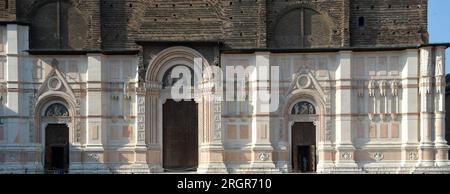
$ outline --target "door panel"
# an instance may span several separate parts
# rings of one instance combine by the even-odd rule
[[[193,101],[188,101],[176,102],[172,100],[168,100],[163,106],[163,167],[169,171],[188,171],[195,170],[198,165],[198,119],[197,104]]]
[[[69,130],[66,124],[49,124],[45,131],[45,170],[61,170],[67,172],[69,165]]]
[[[293,172],[316,172],[316,139],[315,126],[311,123],[295,123],[292,128],[292,164]]]

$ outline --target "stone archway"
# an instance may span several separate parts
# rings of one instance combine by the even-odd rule
[[[293,156],[292,131],[296,124],[297,123],[302,124],[308,123],[314,127],[314,136],[315,140],[313,141],[315,145],[315,172],[320,172],[324,165],[330,163],[332,159],[330,154],[331,146],[330,138],[327,136],[329,132],[328,129],[329,118],[326,117],[327,107],[317,91],[310,89],[297,89],[292,91],[290,95],[287,96],[285,105],[283,109],[284,118],[282,139],[287,142],[288,150],[288,170],[292,172],[293,168]],[[297,104],[301,103],[303,102],[310,104],[314,107],[314,114],[291,114]]]
[[[164,118],[168,118],[164,113],[164,105],[167,101],[172,100],[170,87],[166,87],[162,84],[168,83],[164,79],[167,72],[175,66],[184,66],[193,70],[196,79],[199,86],[194,86],[202,89],[198,90],[196,95],[189,99],[184,99],[187,101],[195,101],[197,107],[197,111],[188,114],[198,114],[198,126],[196,126],[197,131],[198,165],[197,171],[202,172],[206,172],[211,169],[218,168],[225,170],[222,153],[223,149],[221,132],[220,123],[221,114],[220,109],[221,104],[216,102],[205,100],[213,95],[208,88],[208,81],[202,78],[203,69],[210,66],[208,62],[198,51],[191,48],[180,46],[174,46],[166,49],[157,54],[150,63],[145,75],[145,92],[141,93],[140,102],[145,111],[140,111],[141,117],[145,118],[145,121],[139,124],[138,133],[146,134],[140,137],[145,137],[145,144],[149,145],[147,155],[147,160],[153,171],[160,172],[164,171],[164,145],[163,140],[164,136],[163,125]],[[215,146],[211,146],[214,140]],[[141,142],[144,139],[140,138]],[[209,163],[215,163],[214,165]]]
[[[45,172],[55,173],[68,173],[71,164],[70,160],[71,146],[75,141],[76,135],[74,134],[75,124],[75,114],[74,103],[70,99],[67,94],[55,92],[52,94],[43,94],[38,100],[35,111],[36,141],[41,144],[42,148],[41,157],[41,161]],[[56,151],[62,158],[55,158],[54,154]],[[63,163],[61,164],[53,164],[55,160]]]
[[[316,132],[317,118],[315,105],[307,101],[300,101],[292,105],[289,116],[290,136],[291,158],[290,160],[292,168],[292,172],[296,172],[309,173],[316,172],[317,166],[317,138]]]

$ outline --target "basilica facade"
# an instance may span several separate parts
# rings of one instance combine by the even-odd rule
[[[450,165],[445,130],[445,51],[450,44],[429,44],[427,29],[427,0],[269,0],[196,0],[188,1],[154,0],[0,0],[0,173],[157,173],[170,172],[233,173],[450,173]],[[172,76],[175,68],[180,66],[193,72],[197,69],[213,69],[218,71],[197,77],[192,85],[199,89],[193,97],[179,101],[173,98],[172,92],[178,80]],[[245,70],[243,87],[234,87],[237,83],[218,78],[229,69]],[[261,110],[261,88],[270,90],[276,87],[277,91],[270,101],[276,105],[272,111]],[[222,100],[229,91],[244,93],[242,100]],[[251,67],[271,69],[265,75],[252,72]]]

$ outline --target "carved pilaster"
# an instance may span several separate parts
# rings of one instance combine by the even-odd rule
[[[139,87],[138,87],[136,91],[137,91],[137,143],[138,145],[142,145],[145,144],[145,115],[146,95],[146,91],[145,87],[141,86]]]
[[[445,75],[445,47],[437,47],[436,49],[435,60],[436,64],[435,69],[435,82],[436,80],[435,87],[436,85],[435,94],[435,102],[434,100],[435,105],[434,109],[435,119],[434,128],[435,126],[435,146],[436,150],[435,157],[437,166],[450,166],[450,162],[448,159],[448,151],[449,147],[445,138],[445,130],[446,126],[445,119],[446,112],[445,107],[445,90],[446,84]]]
[[[432,47],[425,47],[420,49],[420,90],[419,88],[420,96],[420,134],[419,157],[419,162],[417,165],[421,167],[429,167],[434,166],[434,157],[435,159],[434,146],[432,140],[432,133],[433,128],[432,123],[432,117],[434,116],[434,112],[432,102],[432,89],[434,73],[434,67],[432,58],[433,52]]]
[[[224,162],[223,132],[222,121],[222,109],[221,90],[217,89],[213,82],[205,82],[201,84],[200,88],[202,92],[201,96],[199,116],[201,121],[201,125],[199,125],[200,149],[199,165],[197,171],[200,173],[226,173],[227,171]]]

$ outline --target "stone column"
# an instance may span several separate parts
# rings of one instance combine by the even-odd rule
[[[222,120],[222,87],[220,87],[222,80],[218,80],[220,81],[206,80],[199,86],[201,93],[201,97],[197,99],[199,106],[198,110],[199,118],[199,165],[197,171],[200,173],[228,173],[224,161],[223,131]]]
[[[420,76],[419,80],[420,110],[420,133],[419,156],[419,162],[416,166],[423,167],[430,167],[434,166],[434,157],[435,159],[434,146],[432,140],[432,135],[433,125],[432,121],[434,112],[433,107],[433,97],[432,93],[433,87],[434,67],[432,57],[433,47],[424,47],[420,49]]]
[[[103,73],[105,70],[102,60],[103,56],[99,53],[91,53],[87,55],[87,85],[86,108],[86,137],[85,141],[86,143],[83,156],[84,170],[87,172],[100,172],[106,171],[105,160],[106,162],[103,145],[106,141],[107,137],[106,131],[106,127],[102,118],[106,112],[102,109],[108,107],[103,99],[104,95],[102,92],[102,86],[105,75]]]
[[[434,125],[435,129],[435,146],[436,150],[435,157],[437,166],[449,166],[450,164],[448,160],[448,148],[447,142],[445,139],[445,89],[446,85],[445,72],[445,51],[446,47],[437,47],[435,53],[435,60],[436,64],[435,73],[436,86],[435,93],[435,108],[434,106],[435,121]]]
[[[252,120],[252,152],[251,171],[257,171],[266,172],[275,170],[275,165],[272,159],[274,149],[271,144],[270,129],[270,109],[266,98],[268,93],[270,95],[270,53],[266,52],[257,52],[255,55],[255,72],[249,76],[250,86],[250,98],[252,98],[251,102],[253,107]]]
[[[352,53],[349,51],[341,51],[339,57],[339,66],[336,72],[336,131],[336,167],[340,168],[344,171],[355,171],[358,166],[357,165],[354,160],[355,150],[354,146],[352,142],[352,116],[351,118],[352,110],[352,93],[351,89],[352,85],[351,78],[351,74],[352,70],[351,65],[351,61]]]
[[[148,81],[145,85],[146,90],[145,93],[145,133],[147,148],[147,162],[152,173],[153,172],[164,172],[162,161],[162,137],[160,133],[160,129],[162,129],[162,104],[165,102],[161,102],[160,97],[161,83],[154,81]]]
[[[418,62],[419,58],[417,49],[411,49],[406,51],[405,55],[406,63],[401,75],[402,77],[401,87],[402,89],[402,100],[401,104],[402,108],[401,117],[401,140],[402,144],[401,149],[402,167],[413,167],[415,164],[418,157],[417,148],[418,144],[419,116],[419,110],[418,106],[411,106],[411,104],[419,104],[419,93],[416,87],[408,87],[411,86],[418,86],[419,83],[417,78],[419,74],[419,66]]]

